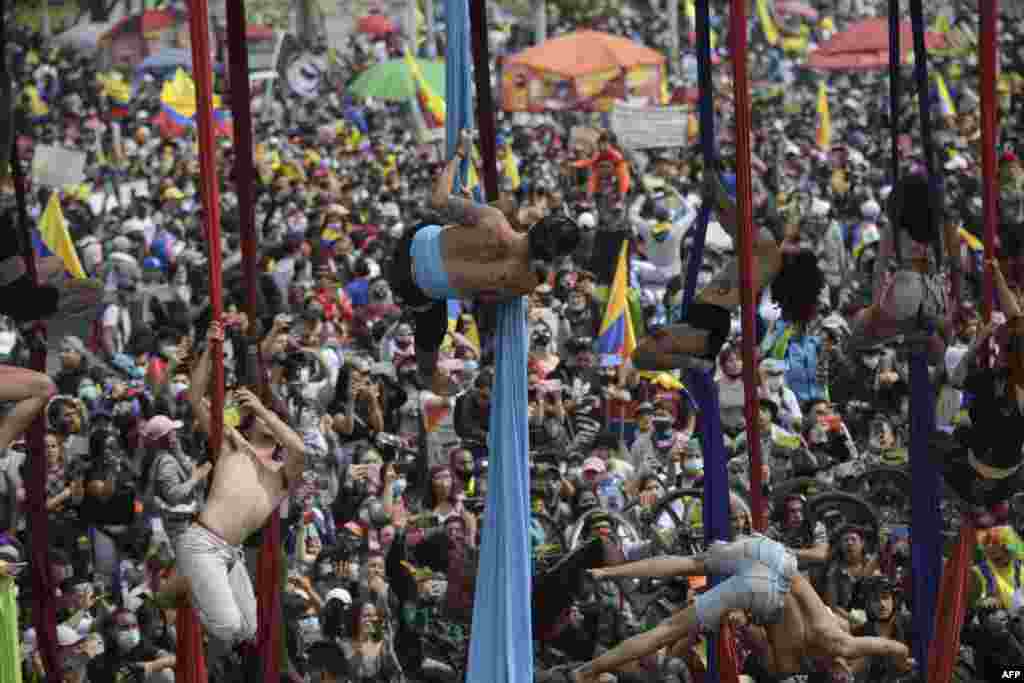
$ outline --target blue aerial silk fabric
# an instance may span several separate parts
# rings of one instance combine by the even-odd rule
[[[940,494],[943,488],[940,473],[929,453],[929,442],[935,429],[934,392],[928,375],[928,360],[925,352],[917,351],[911,355],[910,366],[911,403],[910,408],[911,426],[910,461],[912,484],[912,551],[911,555],[912,571],[913,626],[916,638],[913,644],[913,656],[921,664],[923,676],[927,676],[928,648],[933,636],[940,578],[943,567],[942,551],[943,545]]]
[[[468,683],[531,683],[533,679],[533,649],[531,599],[532,567],[529,540],[529,466],[527,362],[528,358],[526,298],[520,298],[497,305],[495,340],[495,372],[489,438],[489,484],[482,530],[482,545],[477,578],[467,679]],[[472,69],[469,14],[467,0],[445,0],[447,26],[446,85],[446,131],[448,155],[454,154],[460,131],[473,125]],[[459,185],[464,185],[468,166],[463,166]]]

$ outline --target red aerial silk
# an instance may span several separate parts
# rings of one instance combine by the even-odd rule
[[[204,654],[202,628],[197,615],[192,606],[177,608],[177,637],[175,683],[207,683],[207,672]]]
[[[257,577],[258,603],[258,619],[257,648],[263,660],[263,671],[264,681],[275,683],[279,680],[282,642],[280,622],[277,617],[280,613],[280,597],[282,593],[281,577],[283,569],[281,549],[280,512],[275,511],[265,529],[260,552]]]
[[[735,642],[729,622],[723,619],[717,641],[717,663],[720,683],[739,683],[739,668]]]
[[[929,683],[948,683],[951,679],[953,668],[958,658],[961,630],[965,616],[969,573],[973,560],[973,550],[977,539],[973,519],[965,514],[961,526],[959,541],[952,557],[945,565],[939,595],[946,598],[940,604],[935,617],[934,637],[929,648],[927,673]]]

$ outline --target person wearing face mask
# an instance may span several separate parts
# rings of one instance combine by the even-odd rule
[[[147,482],[147,490],[151,496],[172,549],[176,547],[178,539],[190,525],[201,504],[202,490],[214,466],[209,461],[199,466],[181,447],[176,433],[184,424],[164,416],[155,416],[146,423],[141,431],[142,441],[148,450],[144,468],[143,480]]]
[[[474,388],[459,397],[455,403],[453,421],[455,432],[460,438],[470,442],[477,447],[487,447],[490,422],[490,404],[495,372],[490,368],[484,368],[477,376],[474,383]]]
[[[905,467],[908,462],[908,452],[905,447],[901,447],[900,438],[891,420],[883,414],[878,414],[870,421],[869,426],[868,448],[863,463],[868,466],[877,465],[892,467]]]
[[[761,387],[760,391],[767,397],[775,401],[780,406],[779,417],[782,427],[793,430],[799,430],[802,423],[802,412],[796,395],[786,384],[787,362],[768,358],[760,362]]]
[[[122,608],[115,611],[111,616],[106,631],[109,642],[103,653],[88,664],[88,676],[90,681],[118,681],[124,676],[139,676],[142,683],[171,683],[174,679],[174,668],[177,660],[174,655],[156,648],[151,644],[143,640],[139,622],[134,612]]]

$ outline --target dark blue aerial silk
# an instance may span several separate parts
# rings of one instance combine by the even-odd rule
[[[930,381],[927,351],[915,350],[910,360],[911,412],[910,460],[912,479],[912,569],[913,625],[916,638],[913,644],[913,656],[920,663],[925,681],[927,677],[929,644],[934,636],[935,617],[938,607],[939,580],[943,570],[943,520],[940,507],[942,481],[939,469],[929,453],[929,444],[935,429],[934,389]],[[929,182],[934,196],[939,191],[933,148],[927,58],[922,0],[910,0],[915,60],[915,77],[920,115],[921,138]],[[936,240],[937,262],[941,263],[941,248]],[[889,6],[898,10],[898,1]]]
[[[531,560],[529,542],[529,464],[527,363],[528,359],[526,298],[521,298],[497,305],[495,340],[495,375],[489,437],[489,483],[482,532],[483,537],[475,595],[467,681],[471,683],[533,683],[533,647],[531,609]],[[448,154],[453,155],[460,131],[473,125],[473,102],[469,12],[466,0],[446,0],[447,41],[446,70],[446,127]]]
[[[703,519],[706,542],[731,539],[727,461],[721,426],[718,390],[713,378],[713,371],[695,370],[689,372],[688,387],[701,416],[702,449],[704,456],[704,488]],[[716,168],[716,152],[713,103],[714,93],[711,68],[710,21],[709,0],[696,0],[696,27],[698,78],[700,91],[699,106],[700,143],[706,173]],[[686,274],[682,311],[684,316],[695,295],[712,207],[706,200],[700,209]],[[708,647],[708,680],[719,681],[718,637],[716,633],[711,635]],[[708,577],[712,586],[724,577]]]

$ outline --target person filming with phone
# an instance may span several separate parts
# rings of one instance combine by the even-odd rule
[[[334,400],[329,408],[330,414],[334,415],[334,429],[343,440],[349,442],[370,439],[377,433],[385,431],[383,394],[382,386],[371,377],[371,363],[367,358],[355,357],[349,361],[340,373]]]

